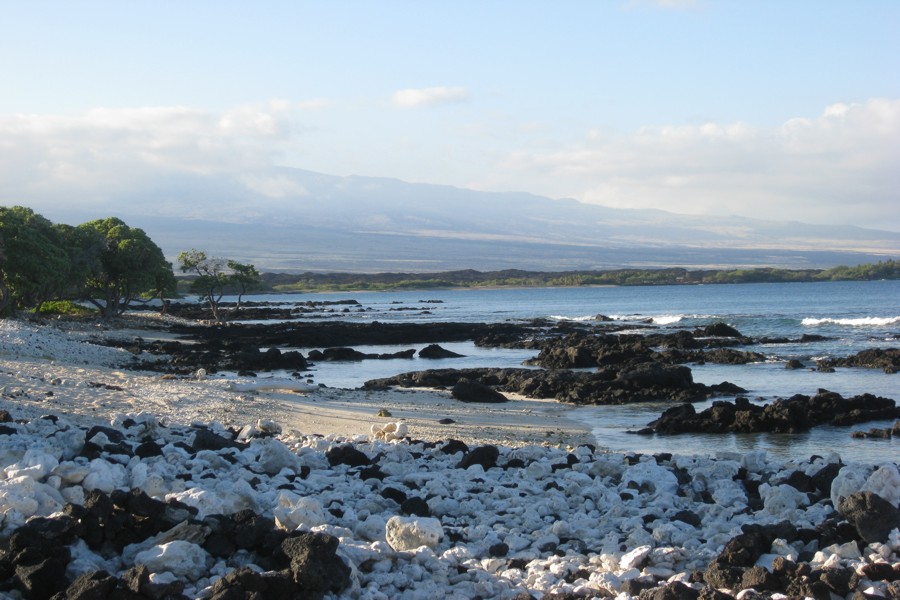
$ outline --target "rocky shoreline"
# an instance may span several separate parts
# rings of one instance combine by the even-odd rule
[[[420,437],[411,419],[380,425],[365,436],[283,427],[269,404],[199,377],[206,368],[247,366],[246,383],[280,363],[302,380],[307,358],[261,342],[258,327],[201,328],[184,320],[119,333],[85,326],[78,342],[74,333],[2,324],[5,385],[0,393],[0,529],[0,596],[12,598],[206,598],[469,598],[534,599],[618,598],[709,600],[804,597],[818,600],[900,598],[900,471],[897,464],[844,464],[837,453],[782,461],[760,451],[714,455],[608,453],[560,435],[557,442],[488,443],[484,438]],[[482,343],[531,345],[545,369],[427,370],[369,383],[366,395],[389,386],[441,386],[482,404],[473,411],[485,411],[511,391],[572,402],[632,401],[659,393],[686,401],[739,391],[696,386],[678,356],[691,351],[733,357],[744,337],[724,329],[669,334],[649,342],[622,335],[591,336],[570,326],[507,325],[488,331]],[[156,369],[155,390],[118,370],[97,378],[91,365]],[[402,336],[464,335],[445,323],[441,327],[403,328]],[[352,343],[357,332],[376,336],[392,328],[334,326],[342,341]],[[306,399],[311,411],[326,411],[325,396]],[[596,363],[594,374],[569,370],[586,361]],[[891,353],[872,356],[880,369]],[[72,365],[61,378],[56,361]],[[67,381],[83,370],[91,379]]]
[[[315,362],[348,362],[384,359],[411,359],[417,353],[412,349],[382,354],[359,352],[352,345],[393,345],[428,343],[432,345],[417,355],[423,358],[444,358],[451,356],[437,343],[470,340],[483,347],[509,347],[534,349],[537,354],[525,368],[436,369],[408,372],[364,383],[369,390],[403,387],[453,388],[462,380],[530,398],[548,398],[581,406],[636,403],[664,399],[676,403],[696,402],[723,396],[739,396],[747,391],[726,381],[711,386],[694,382],[689,365],[712,363],[733,365],[764,361],[766,356],[739,348],[755,344],[808,344],[823,340],[822,336],[806,335],[798,339],[776,338],[751,338],[721,321],[692,331],[634,333],[635,324],[622,325],[599,315],[591,322],[560,322],[540,319],[528,322],[486,323],[427,322],[423,323],[357,323],[342,321],[276,322],[283,317],[300,318],[309,311],[366,312],[366,308],[349,299],[336,304],[301,303],[291,308],[254,305],[242,309],[253,322],[227,325],[203,325],[185,321],[168,328],[180,338],[153,342],[124,342],[132,351],[152,354],[158,358],[140,361],[132,367],[186,375],[202,369],[210,374],[222,369],[248,376],[279,369],[293,371],[298,378]],[[819,359],[815,368],[824,372],[844,367],[878,368],[891,375],[900,369],[900,349],[870,349],[848,357],[828,357]],[[176,304],[170,308],[175,314],[196,318],[204,314],[196,305]],[[305,357],[296,351],[280,348],[314,347]],[[807,367],[795,359],[785,365],[792,369]],[[123,346],[122,340],[103,340],[107,344]],[[871,420],[888,418],[871,411]],[[776,431],[758,427],[751,431]],[[866,422],[857,416],[853,423]]]
[[[4,466],[0,494],[3,517],[0,556],[0,591],[11,598],[407,598],[727,598],[731,597],[900,598],[900,472],[895,465],[842,465],[836,455],[784,462],[771,461],[762,453],[715,457],[604,454],[587,445],[574,448],[467,446],[461,442],[385,441],[282,435],[277,424],[265,421],[238,431],[216,426],[163,426],[148,415],[121,418],[109,426],[86,427],[59,415],[18,422],[4,415],[0,427]]]
[[[821,389],[815,396],[796,395],[784,400],[776,400],[769,404],[761,405],[752,404],[747,398],[739,397],[733,402],[717,401],[709,408],[698,413],[691,404],[680,405],[667,410],[645,429],[638,432],[643,434],[718,433],[738,432],[743,433],[771,432],[778,433],[799,433],[821,424],[841,426],[881,420],[900,420],[900,409],[892,399],[865,394],[845,399],[841,395]]]

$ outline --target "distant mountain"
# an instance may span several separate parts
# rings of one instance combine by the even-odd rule
[[[70,215],[64,222],[75,223],[112,214],[146,230],[172,259],[181,250],[194,247],[255,264],[260,270],[303,271],[401,271],[424,272],[464,269],[495,270],[511,268],[542,270],[596,269],[663,266],[712,267],[767,266],[811,268],[868,262],[900,255],[900,234],[848,226],[822,226],[793,222],[773,222],[733,217],[698,217],[653,210],[615,209],[568,200],[554,200],[525,193],[492,193],[381,178],[332,176],[296,169],[278,168],[251,175],[240,174],[227,178],[193,175],[160,181],[117,202],[107,214]]]

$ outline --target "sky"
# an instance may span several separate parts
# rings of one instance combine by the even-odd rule
[[[335,175],[374,176],[499,192],[520,191],[620,208],[654,208],[674,212],[856,225],[900,232],[900,1],[759,0],[390,1],[98,1],[93,0],[30,2],[0,0],[0,205],[23,204],[44,212],[75,204],[113,202],[151,181],[184,173],[218,177],[241,172],[267,198],[292,193],[265,175],[272,166],[287,166]]]

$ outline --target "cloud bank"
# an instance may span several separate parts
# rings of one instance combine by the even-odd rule
[[[900,180],[900,100],[874,99],[862,103],[829,105],[817,117],[792,119],[773,129],[743,123],[645,127],[629,133],[596,130],[585,133],[580,140],[552,139],[539,149],[517,145],[513,138],[492,140],[508,149],[499,159],[487,153],[473,161],[481,171],[468,174],[468,181],[482,181],[477,187],[494,191],[523,191],[623,208],[654,208],[684,213],[729,215],[830,224],[851,224],[900,231],[897,200]],[[109,212],[108,206],[123,208],[121,198],[134,197],[165,182],[199,176],[221,182],[223,191],[235,185],[255,193],[261,202],[289,202],[308,197],[308,191],[270,170],[305,141],[295,121],[298,110],[309,114],[309,105],[274,102],[265,105],[240,107],[220,113],[182,107],[100,108],[75,116],[22,114],[0,115],[0,205],[25,204],[39,211],[76,205],[97,214]],[[425,106],[466,98],[462,88],[433,88],[424,90],[404,90],[397,103],[408,107]],[[222,208],[222,198],[190,198],[187,189],[179,203],[162,201],[144,210],[170,210],[185,214]],[[408,156],[409,173],[359,173],[415,180],[416,156]],[[451,153],[458,142],[450,136],[439,143]],[[459,143],[460,152],[472,152],[471,143]],[[433,181],[444,184],[467,186],[463,181]]]
[[[836,104],[827,107],[818,118],[795,118],[773,129],[757,128],[745,123],[647,127],[627,135],[590,131],[581,142],[550,152],[517,152],[510,155],[504,166],[522,177],[566,182],[567,195],[588,202],[623,208],[657,208],[677,212],[701,214],[730,214],[780,220],[801,220],[815,223],[854,224],[900,231],[900,218],[896,209],[900,177],[900,100],[876,99],[857,104]]]
[[[164,179],[176,178],[180,175],[214,176],[226,173],[250,173],[268,167],[277,162],[282,144],[293,136],[289,103],[275,102],[265,106],[245,106],[219,114],[185,107],[97,108],[76,117],[20,114],[0,116],[0,203],[56,208],[94,204],[103,205]]]

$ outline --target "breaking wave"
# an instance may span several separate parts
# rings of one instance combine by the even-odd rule
[[[668,325],[676,323],[681,321],[684,319],[684,315],[660,315],[652,318],[653,322],[658,325]]]
[[[709,316],[701,315],[667,314],[651,316],[652,315],[628,315],[612,314],[607,316],[601,315],[576,316],[556,315],[550,315],[549,318],[558,321],[566,321],[581,322],[610,320],[615,321],[650,324],[661,325],[669,325],[681,322],[686,319],[697,318],[710,318]]]
[[[816,326],[832,324],[846,326],[883,326],[894,325],[900,323],[900,317],[873,317],[851,318],[805,318],[800,322],[804,326]]]
[[[558,321],[562,321],[585,322],[589,321],[598,320],[596,315],[573,317],[562,315],[550,315],[548,318],[552,320]]]

